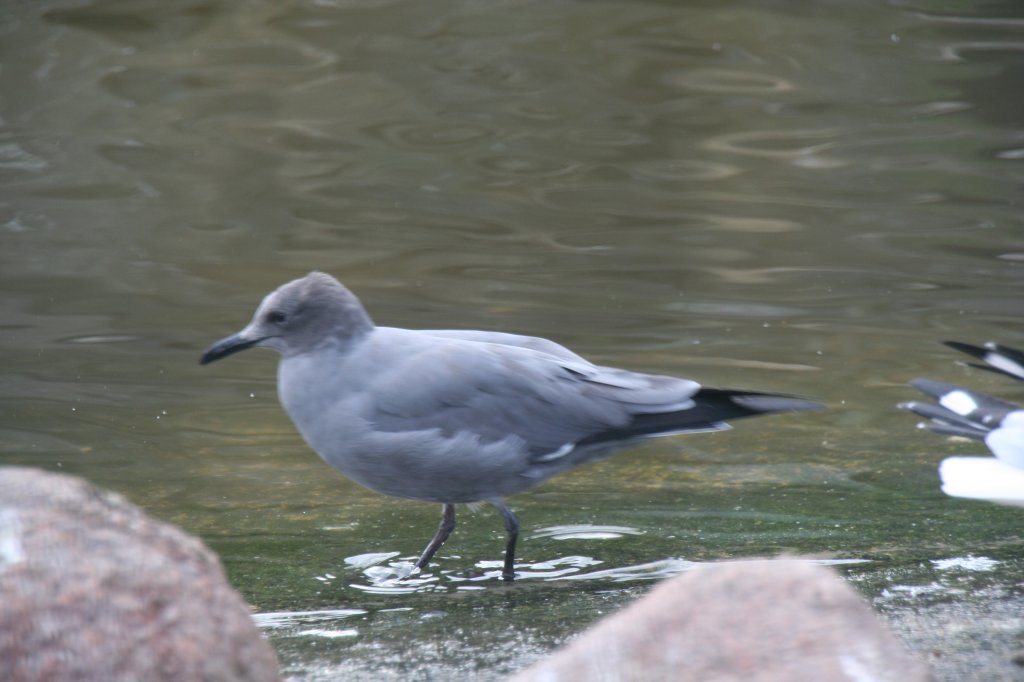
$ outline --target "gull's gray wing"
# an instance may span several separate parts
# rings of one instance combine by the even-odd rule
[[[481,343],[487,343],[513,347],[525,348],[541,352],[559,359],[591,365],[587,360],[560,344],[545,338],[500,332],[472,330],[424,330],[419,333],[444,339],[459,340]]]
[[[476,341],[436,335],[411,354],[404,354],[387,372],[376,375],[372,387],[373,412],[368,416],[377,430],[394,431],[437,429],[446,435],[472,433],[484,443],[504,440],[511,435],[522,439],[532,458],[542,459],[572,450],[579,442],[621,429],[623,439],[653,434],[649,428],[643,433],[626,431],[637,415],[680,414],[695,407],[693,397],[701,387],[693,381],[594,366],[571,352],[561,357],[520,345]],[[658,431],[708,429],[709,423],[687,429],[686,420],[676,417],[656,426]]]

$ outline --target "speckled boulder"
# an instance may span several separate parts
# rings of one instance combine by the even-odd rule
[[[565,648],[513,678],[514,682],[639,681],[680,680],[766,682],[871,680],[875,682],[916,682],[930,679],[929,672],[896,639],[852,587],[828,569],[806,562],[780,560],[712,564],[664,581],[636,603],[603,620]]]
[[[78,478],[21,467],[0,467],[0,677],[7,682],[49,680],[114,682],[132,680],[196,681],[279,680],[277,657],[253,623],[248,606],[227,581],[217,557],[197,539],[172,526],[153,519],[118,495],[106,492]]]

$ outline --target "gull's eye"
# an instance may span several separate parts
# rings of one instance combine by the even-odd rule
[[[265,318],[269,323],[277,325],[283,324],[287,320],[287,316],[284,312],[276,310],[268,312]]]

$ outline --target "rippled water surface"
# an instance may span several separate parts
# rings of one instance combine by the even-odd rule
[[[492,679],[521,668],[648,589],[654,580],[707,561],[793,554],[837,566],[944,679],[1011,679],[1024,659],[1022,511],[947,498],[938,491],[936,467],[942,456],[983,450],[923,433],[893,405],[912,396],[907,380],[924,374],[1021,401],[1024,391],[997,377],[958,366],[942,338],[1024,345],[1022,180],[1024,157],[1024,6],[1016,2],[524,2],[39,0],[8,2],[0,12],[0,460],[75,473],[123,493],[155,515],[200,535],[218,552],[294,679]],[[414,327],[490,328],[551,337],[604,364],[692,377],[706,383],[817,396],[830,411],[744,421],[731,432],[665,439],[561,477],[509,500],[523,523],[521,582],[499,583],[503,527],[493,509],[459,510],[460,525],[428,575],[396,583],[437,525],[435,506],[381,498],[332,473],[302,442],[275,401],[273,355],[258,350],[200,369],[197,356],[208,343],[241,327],[266,291],[314,268],[334,273],[359,294],[379,324]]]

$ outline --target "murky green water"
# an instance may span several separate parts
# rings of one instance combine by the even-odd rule
[[[163,2],[9,2],[0,11],[0,460],[81,474],[199,535],[221,554],[233,582],[254,605],[294,679],[491,679],[520,668],[691,562],[793,554],[842,563],[838,566],[945,679],[1009,679],[1022,671],[1011,659],[1024,653],[1022,517],[1018,510],[944,498],[935,469],[943,455],[982,450],[918,432],[892,405],[913,395],[904,382],[922,374],[1021,400],[1020,386],[957,366],[941,338],[1024,345],[1022,180],[1024,155],[1024,7],[1016,3],[689,2]],[[747,420],[730,432],[663,440],[554,480],[509,501],[523,522],[524,580],[509,588],[490,576],[501,557],[503,530],[494,510],[465,511],[430,580],[382,590],[373,577],[418,553],[436,526],[438,508],[378,497],[334,474],[305,447],[275,402],[273,355],[254,351],[202,369],[197,356],[208,343],[242,326],[265,291],[312,268],[333,272],[360,295],[379,324],[415,327],[491,328],[553,337],[601,363],[696,378],[704,383],[814,395],[831,405],[828,413]]]

